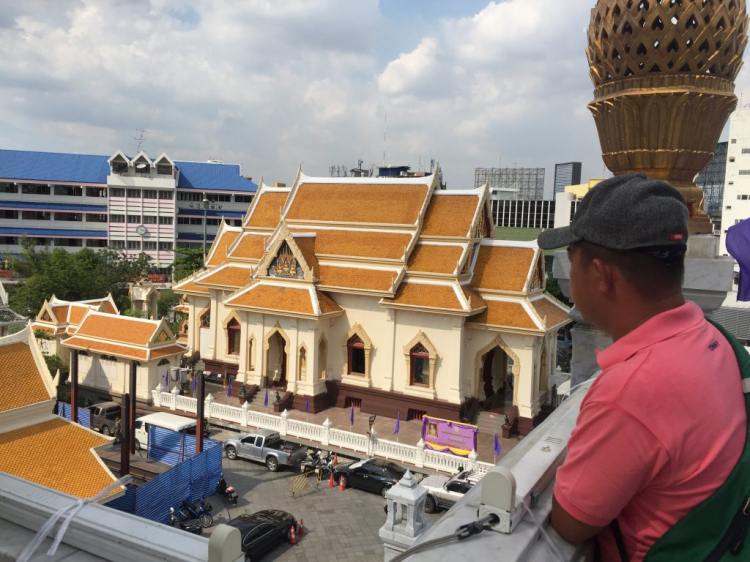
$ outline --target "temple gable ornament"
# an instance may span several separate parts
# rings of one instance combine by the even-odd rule
[[[293,278],[300,279],[304,279],[304,273],[299,263],[295,258],[294,254],[286,241],[284,241],[278,251],[275,258],[272,260],[266,274],[271,277]]]

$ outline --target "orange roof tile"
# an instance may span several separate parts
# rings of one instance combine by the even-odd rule
[[[227,250],[234,242],[240,233],[236,231],[229,231],[225,230],[219,238],[213,241],[212,248],[213,253],[206,264],[208,267],[212,267],[220,265],[226,261],[227,257]]]
[[[250,269],[239,267],[229,266],[218,270],[196,281],[197,285],[208,285],[226,287],[240,288],[245,286],[250,283],[252,273]]]
[[[319,266],[317,258],[315,254],[316,246],[316,237],[299,237],[293,239],[299,249],[305,261],[313,272],[313,275],[317,276],[317,271]]]
[[[108,439],[62,419],[57,419],[0,434],[0,470],[13,475],[80,498],[94,496],[116,479],[98,462],[98,455],[89,449],[108,443]],[[40,456],[28,453],[31,451],[43,452],[44,458],[56,459],[56,462],[40,462]]]
[[[256,285],[255,287],[235,298],[228,305],[235,306],[309,314],[314,314],[314,312],[308,288],[295,288],[270,285]]]
[[[486,306],[486,303],[479,294],[474,291],[470,286],[466,285],[461,286],[463,292],[466,297],[470,307],[473,310],[475,310]]]
[[[394,281],[398,278],[398,273],[394,271],[390,271],[321,265],[319,268],[319,284],[323,286],[380,291],[390,291]]]
[[[69,316],[68,321],[69,324],[79,324],[89,308],[88,306],[85,306],[73,304],[70,308]]]
[[[28,345],[21,342],[0,346],[0,397],[0,412],[48,400],[50,396]]]
[[[244,232],[240,240],[240,241],[234,249],[229,257],[231,259],[254,259],[258,260],[263,256],[265,241],[268,236]]]
[[[318,291],[317,295],[322,315],[323,314],[331,313],[334,312],[338,312],[343,310],[335,301],[335,300],[328,295],[322,292]]]
[[[62,342],[64,346],[85,350],[90,350],[96,353],[108,355],[114,355],[131,359],[142,360],[148,360],[146,347],[131,347],[74,336]]]
[[[139,345],[145,345],[149,342],[158,326],[157,322],[150,322],[125,316],[110,315],[93,313],[88,316],[78,328],[77,332],[78,336],[90,336],[110,340]]]
[[[463,252],[463,248],[458,246],[434,245],[417,244],[409,259],[408,266],[409,271],[447,274],[451,274],[457,269],[459,260]]]
[[[539,316],[543,320],[546,318],[545,328],[549,328],[564,323],[570,320],[568,314],[558,306],[546,298],[542,298],[532,302],[532,305]]]
[[[100,312],[104,312],[112,314],[116,314],[117,312],[113,306],[110,302],[105,300],[101,304],[101,306],[99,310]]]
[[[465,237],[469,236],[472,222],[481,198],[475,195],[434,195],[431,200],[426,213],[421,234],[425,236],[442,236]]]
[[[379,259],[401,259],[412,238],[411,234],[405,234],[361,231],[357,230],[325,230],[303,229],[292,229],[292,231],[309,232],[316,232],[315,251],[317,255],[328,255],[362,257],[367,257]]]
[[[208,288],[199,286],[194,283],[196,282],[192,281],[186,282],[182,281],[178,283],[178,285],[173,288],[173,291],[179,293],[198,293],[206,295],[210,293]]]
[[[259,198],[246,227],[268,228],[272,228],[276,227],[280,220],[280,213],[282,208],[286,202],[288,196],[288,192],[263,192],[255,196]]]
[[[538,327],[520,303],[511,302],[486,300],[487,309],[479,314],[470,318],[468,322],[479,324],[486,324],[491,326],[516,328],[538,330]]]
[[[472,284],[474,288],[518,292],[522,291],[531,267],[535,251],[530,248],[495,246],[481,246],[474,269]]]
[[[57,306],[51,307],[54,315],[57,319],[59,323],[65,323],[67,319],[68,310],[70,305],[65,305],[63,306]]]
[[[464,310],[452,286],[444,285],[437,285],[406,282],[401,284],[395,298],[387,298],[383,299],[383,303],[392,304],[425,307],[438,308],[456,310]]]
[[[150,354],[150,359],[155,359],[179,354],[183,354],[187,351],[185,347],[180,345],[172,345],[166,347],[155,349],[151,349]]]
[[[399,224],[415,224],[429,189],[427,185],[403,184],[386,184],[382,185],[360,184],[324,184],[302,183],[285,218],[292,220],[330,221],[361,223]]]

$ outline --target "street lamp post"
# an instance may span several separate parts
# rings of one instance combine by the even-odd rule
[[[204,215],[203,220],[203,251],[204,263],[206,258],[207,232],[207,210],[209,206],[210,202],[208,198],[207,198],[204,193],[204,197],[202,202],[203,204]]]

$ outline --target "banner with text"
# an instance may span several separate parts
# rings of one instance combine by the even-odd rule
[[[441,452],[449,452],[455,455],[467,457],[471,452],[477,448],[477,426],[427,416],[423,416],[422,438],[427,448],[433,450]]]

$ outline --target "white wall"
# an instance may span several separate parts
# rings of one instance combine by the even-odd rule
[[[737,222],[750,218],[750,109],[740,109],[731,114],[730,121],[726,171],[722,209],[722,228],[720,250],[720,255],[728,255],[726,247],[726,230]],[[743,155],[743,149],[747,151]]]

